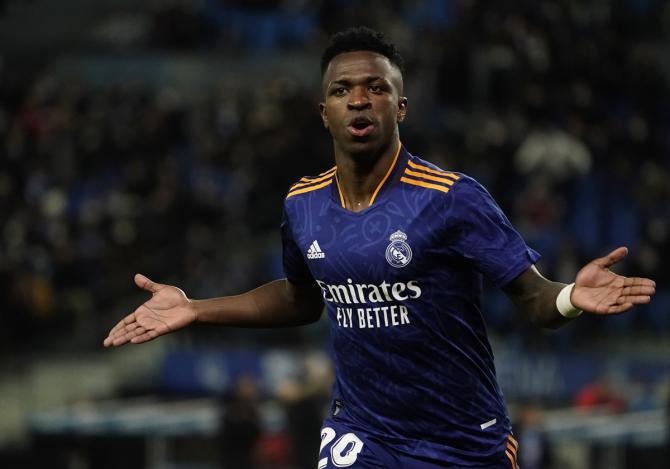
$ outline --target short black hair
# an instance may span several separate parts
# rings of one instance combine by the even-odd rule
[[[394,45],[386,40],[383,33],[379,32],[367,27],[361,26],[357,27],[352,27],[334,34],[330,39],[330,43],[324,51],[321,60],[321,75],[323,76],[331,60],[336,56],[345,52],[364,51],[369,51],[378,53],[388,58],[391,63],[397,66],[402,74],[404,71],[404,60]]]

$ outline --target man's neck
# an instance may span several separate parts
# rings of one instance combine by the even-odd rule
[[[356,212],[363,210],[371,205],[378,191],[379,187],[387,175],[398,152],[400,143],[398,138],[394,138],[388,146],[377,153],[369,154],[351,154],[335,150],[335,156],[337,167],[337,180],[339,191],[346,209]]]

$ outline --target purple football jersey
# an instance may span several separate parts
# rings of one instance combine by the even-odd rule
[[[321,290],[329,319],[336,379],[332,395],[343,408],[349,427],[359,428],[402,453],[462,467],[498,461],[508,446],[511,428],[503,397],[495,376],[494,359],[480,305],[483,275],[501,287],[520,275],[539,259],[539,255],[528,247],[487,191],[473,179],[461,173],[445,171],[408,153],[404,147],[400,147],[369,208],[357,213],[344,208],[335,168],[313,177],[305,177],[291,187],[285,202],[282,229],[285,274],[291,282],[316,282]]]

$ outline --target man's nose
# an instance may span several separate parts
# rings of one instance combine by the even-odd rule
[[[367,93],[367,89],[360,87],[355,87],[350,94],[350,98],[348,103],[348,107],[353,110],[360,110],[365,109],[371,106],[371,102]]]

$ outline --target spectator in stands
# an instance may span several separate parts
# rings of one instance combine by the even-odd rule
[[[579,390],[575,398],[574,406],[583,411],[602,411],[610,413],[618,413],[623,412],[626,408],[626,399],[617,389],[613,382],[613,378],[608,374],[601,374],[599,377]]]

